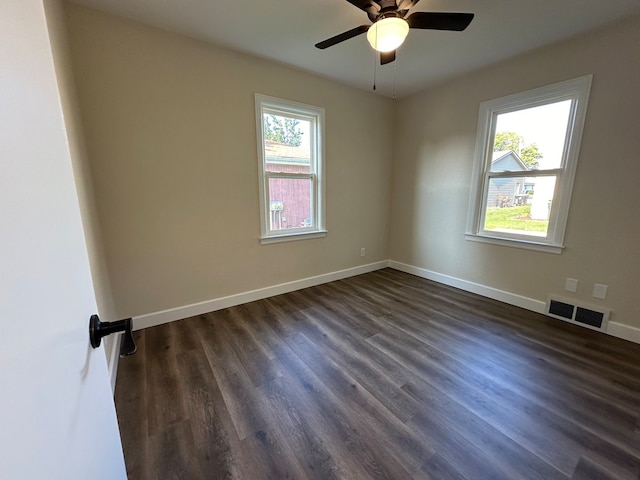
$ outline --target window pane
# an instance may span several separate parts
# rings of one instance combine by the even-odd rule
[[[493,143],[493,153],[490,172],[561,168],[562,165],[568,122],[572,104],[572,100],[564,100],[540,106],[518,110],[513,112],[498,114],[496,120],[496,132]]]
[[[484,230],[498,232],[546,237],[548,230],[550,212],[555,190],[556,176],[548,176],[524,177],[490,177],[486,200]]]
[[[263,95],[256,93],[256,130],[259,138],[258,149],[260,208],[260,243],[265,244],[325,236],[325,199],[323,130],[325,112],[324,108]]]
[[[562,253],[566,223],[568,218],[572,187],[578,161],[578,154],[592,79],[592,74],[483,102],[480,106],[475,159],[472,180],[470,206],[466,229],[466,240],[510,246],[558,254]]]
[[[276,172],[286,172],[307,173],[313,170],[311,155],[311,121],[269,113],[263,113],[265,163],[267,171]]]
[[[280,230],[296,228],[305,228],[313,226],[311,210],[312,179],[269,178],[269,185],[270,221],[270,230]]]

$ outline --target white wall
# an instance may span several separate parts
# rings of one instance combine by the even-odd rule
[[[551,46],[462,77],[402,100],[397,107],[391,222],[390,259],[427,271],[521,296],[541,303],[552,293],[612,309],[611,322],[640,329],[640,310],[635,300],[640,279],[640,267],[636,258],[640,241],[640,224],[637,220],[639,167],[636,129],[640,123],[640,63],[637,58],[640,41],[640,18],[636,17],[602,30]],[[464,234],[467,216],[478,111],[480,102],[587,74],[594,76],[565,240],[566,250],[558,255],[465,241]],[[594,282],[609,285],[608,299],[602,301],[590,297]],[[565,277],[580,279],[578,292],[574,294],[563,291]],[[625,332],[640,341],[640,331],[632,328]]]
[[[2,336],[0,355],[0,478],[16,480],[47,479],[125,479],[126,475],[113,400],[110,395],[104,354],[89,346],[88,321],[96,306],[83,230],[43,5],[41,0],[3,0],[0,4],[0,325]]]

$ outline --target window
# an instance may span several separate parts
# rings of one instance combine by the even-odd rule
[[[466,238],[470,240],[513,246],[561,254],[565,229],[592,76],[583,77],[482,103],[480,109]]]
[[[261,232],[261,244],[326,236],[324,210],[324,153],[323,144],[324,122],[324,109],[267,96],[256,94],[256,107],[258,147]]]

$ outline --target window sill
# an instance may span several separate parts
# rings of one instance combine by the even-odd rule
[[[483,235],[471,234],[465,234],[465,240],[484,243],[531,250],[546,253],[561,254],[565,247],[562,245],[553,245],[534,242],[526,240],[512,239],[508,239],[497,237],[492,237]]]
[[[327,233],[327,230],[313,230],[315,231],[303,232],[299,232],[265,236],[260,237],[260,243],[263,245],[277,243],[318,238],[326,237]]]

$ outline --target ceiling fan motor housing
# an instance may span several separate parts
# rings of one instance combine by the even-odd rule
[[[408,12],[408,10],[399,10],[396,0],[381,0],[374,2],[379,5],[379,9],[377,12],[373,13],[370,11],[367,12],[368,17],[373,23],[384,18],[394,18],[392,17],[403,18]]]

